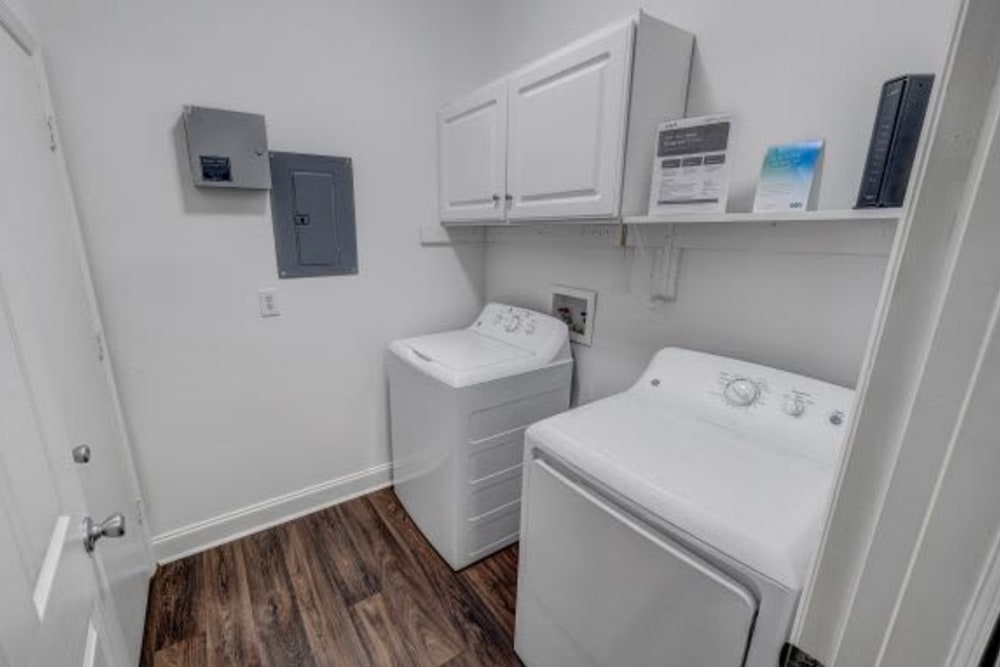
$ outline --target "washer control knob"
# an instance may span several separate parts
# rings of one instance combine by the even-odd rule
[[[806,407],[804,402],[800,397],[795,396],[787,398],[783,406],[783,411],[788,415],[796,418],[800,417],[804,414]]]
[[[754,404],[759,398],[760,390],[757,384],[751,380],[747,378],[738,377],[731,380],[724,387],[723,394],[727,402],[733,406],[742,407],[748,407]]]
[[[504,328],[506,332],[511,333],[516,332],[521,324],[521,319],[519,315],[511,315],[505,324]]]
[[[536,324],[533,320],[529,320],[526,324],[524,329],[525,333],[529,335],[533,334],[536,328]]]

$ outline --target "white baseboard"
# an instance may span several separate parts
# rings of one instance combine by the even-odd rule
[[[391,485],[391,463],[386,463],[280,496],[155,536],[152,540],[153,553],[158,563],[162,564],[183,558],[359,496]]]

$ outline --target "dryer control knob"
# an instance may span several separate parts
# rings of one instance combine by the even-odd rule
[[[798,418],[804,414],[806,407],[804,401],[798,397],[789,397],[783,405],[783,409],[786,414],[792,417]]]
[[[723,394],[727,402],[733,406],[742,407],[748,407],[754,404],[758,400],[760,391],[758,385],[750,379],[741,377],[730,380],[724,387]]]

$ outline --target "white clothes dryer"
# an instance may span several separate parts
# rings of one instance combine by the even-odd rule
[[[801,591],[818,544],[852,409],[854,391],[755,364],[669,347],[657,353],[637,383],[627,391],[536,423],[527,430],[515,643],[516,650],[528,667],[740,667],[773,667],[786,640]]]

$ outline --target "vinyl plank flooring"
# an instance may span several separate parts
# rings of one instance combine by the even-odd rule
[[[177,652],[185,641],[194,637],[203,625],[200,590],[201,582],[201,573],[196,557],[171,563],[159,569],[151,587],[151,598],[156,597],[156,605],[150,604],[141,659],[144,666],[155,665]],[[157,654],[166,649],[165,657],[157,658]]]
[[[363,639],[368,659],[373,665],[411,665],[417,663],[407,646],[403,634],[403,629],[393,622],[382,595],[376,594],[354,605],[351,610]]]
[[[311,551],[315,544],[310,538],[307,522],[298,521],[283,527],[286,561],[298,602],[307,638],[317,664],[321,667],[365,667],[371,663],[364,659],[365,651],[347,604],[328,571],[320,565],[322,561],[316,558],[317,551]]]
[[[450,621],[423,570],[382,521],[368,499],[362,499],[350,508],[336,508],[339,514],[351,513],[353,521],[344,521],[351,538],[362,555],[378,573],[381,584],[381,595],[392,623],[405,628],[403,638],[414,661],[419,664],[440,665],[462,651],[462,642],[459,630]]]
[[[466,649],[463,659],[468,664],[497,665],[521,665],[513,650],[512,641],[503,631],[503,623],[491,614],[489,605],[465,584],[460,576],[455,574],[448,565],[436,552],[409,517],[391,489],[372,493],[367,497],[386,524],[412,552],[414,561],[425,573],[434,586],[433,594],[441,601],[448,617],[461,631]],[[516,547],[511,547],[465,569],[465,573],[483,568]],[[516,595],[516,557],[506,562],[513,567],[510,578],[513,587],[509,595]]]
[[[314,661],[285,562],[283,548],[278,531],[269,530],[249,537],[240,542],[247,571],[253,573],[254,585],[250,587],[251,606],[255,625],[266,660],[272,665],[300,665],[304,667],[316,667]]]
[[[252,613],[250,593],[242,551],[237,544],[227,544],[201,554],[200,559],[204,572],[204,584],[202,591],[204,601],[206,650],[210,664],[228,664],[249,667],[262,667],[264,663]]]
[[[516,594],[518,559],[518,546],[514,545],[490,558],[462,571],[459,576],[488,608],[493,616],[497,620],[509,641],[513,643],[516,600]]]
[[[456,574],[433,549],[406,514],[391,490],[382,490],[162,567],[152,582],[141,664],[145,667],[241,665],[250,667],[339,666],[497,667],[521,665],[512,648],[514,602],[516,590],[517,549],[513,546]]]
[[[205,636],[199,634],[171,644],[156,651],[153,658],[153,667],[204,667],[208,664],[207,659]]]
[[[370,563],[362,558],[348,536],[336,507],[307,516],[293,523],[304,523],[314,541],[313,547],[325,555],[328,560],[327,572],[338,587],[347,604],[351,605],[379,592],[379,586],[376,573],[370,570]],[[352,507],[356,504],[357,500],[349,502]]]

